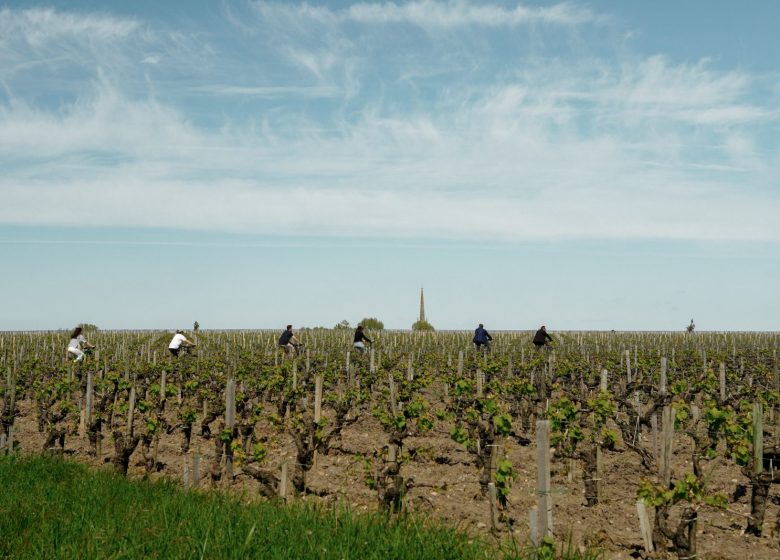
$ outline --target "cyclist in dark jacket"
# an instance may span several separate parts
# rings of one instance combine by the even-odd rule
[[[536,347],[538,349],[546,345],[548,339],[551,343],[553,341],[552,337],[547,333],[545,325],[541,327],[535,334],[533,339],[533,343]]]
[[[292,325],[287,325],[286,329],[281,335],[278,342],[278,346],[282,348],[285,352],[285,356],[290,356],[291,352],[296,351],[296,347],[301,344],[299,339],[294,335]]]
[[[353,342],[353,346],[361,353],[364,353],[366,349],[365,343],[371,344],[373,342],[364,334],[364,327],[360,324],[355,331]]]
[[[485,346],[486,351],[490,351],[490,342],[492,341],[492,337],[484,327],[484,325],[480,323],[474,334],[473,342],[478,350],[483,346]]]

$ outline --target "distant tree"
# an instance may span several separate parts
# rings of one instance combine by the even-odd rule
[[[89,323],[82,323],[78,325],[84,330],[82,331],[89,332],[94,332],[99,330],[97,326],[93,324]]]
[[[358,324],[363,325],[364,329],[373,330],[383,330],[384,326],[383,322],[376,318],[372,317],[366,317]]]
[[[200,326],[197,320],[196,320],[193,325],[193,330],[197,332],[199,330]]]
[[[334,329],[351,329],[350,323],[345,319],[340,322],[336,325],[335,324]]]
[[[428,322],[423,320],[417,320],[412,326],[412,331],[435,331],[434,327]]]

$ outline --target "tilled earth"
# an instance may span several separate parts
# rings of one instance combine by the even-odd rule
[[[553,524],[557,541],[569,540],[576,546],[594,545],[605,552],[604,558],[621,559],[648,557],[643,551],[635,502],[639,479],[647,475],[635,453],[619,447],[618,451],[604,453],[604,501],[596,506],[586,507],[581,472],[578,465],[570,482],[567,460],[553,458],[552,477]],[[401,475],[412,482],[405,501],[407,508],[455,526],[470,533],[491,539],[489,502],[480,490],[479,475],[473,456],[449,437],[449,424],[440,421],[427,435],[407,439]],[[377,492],[369,488],[366,477],[372,473],[370,459],[378,456],[387,444],[387,436],[379,423],[367,412],[345,429],[328,454],[318,456],[314,468],[307,474],[307,485],[315,492],[297,499],[347,506],[354,511],[376,510],[379,506]],[[780,499],[780,488],[772,487],[766,514],[764,536],[758,537],[743,534],[750,508],[750,491],[723,509],[704,507],[699,512],[698,534],[699,558],[780,560],[780,535],[775,527]],[[504,539],[513,538],[523,545],[529,540],[529,510],[537,504],[535,444],[523,445],[511,437],[505,444],[505,452],[517,471],[504,515],[507,521],[495,538]],[[295,446],[291,437],[278,427],[261,423],[255,432],[269,451],[264,466],[272,469],[285,462],[295,461]],[[161,435],[158,450],[159,470],[150,476],[182,480],[186,457],[181,450],[181,433]],[[703,464],[705,471],[711,473],[708,484],[710,492],[732,496],[738,485],[747,485],[748,481],[731,461],[719,458]],[[46,435],[39,432],[32,401],[19,402],[21,414],[16,418],[15,437],[23,453],[41,452]],[[65,439],[65,454],[85,463],[99,466],[107,463],[114,446],[105,429],[101,457],[89,457],[87,439],[74,433]],[[214,443],[193,432],[191,448],[202,454],[200,486],[209,486],[207,472],[214,460]],[[219,481],[219,486],[247,497],[258,495],[258,483],[250,477],[240,473],[231,484]],[[691,471],[690,453],[680,437],[675,442],[674,476]],[[131,458],[129,477],[144,476],[143,461],[137,449]],[[658,551],[652,558],[665,558],[668,554]],[[533,434],[525,435],[534,442]]]

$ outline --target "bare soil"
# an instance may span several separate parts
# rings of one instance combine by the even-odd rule
[[[626,449],[604,453],[605,502],[586,508],[581,471],[575,470],[572,482],[568,480],[568,460],[553,459],[552,496],[554,507],[554,532],[558,540],[570,539],[577,546],[592,545],[600,548],[607,559],[658,558],[672,557],[663,552],[646,555],[643,550],[635,504],[638,481],[646,475],[636,454]],[[406,498],[406,507],[491,540],[489,502],[480,492],[479,474],[471,455],[451,439],[447,423],[438,423],[430,433],[407,440],[406,451],[414,456],[402,464],[401,475],[414,480]],[[327,455],[318,455],[314,468],[307,475],[308,486],[323,493],[324,497],[310,494],[296,499],[348,506],[355,511],[377,510],[377,495],[365,482],[367,471],[362,457],[375,457],[387,444],[387,436],[377,421],[367,412],[346,429]],[[699,511],[698,539],[700,559],[722,560],[731,559],[780,560],[780,539],[776,525],[780,489],[772,487],[766,515],[764,536],[756,537],[743,534],[750,508],[750,492],[724,510],[705,507]],[[525,446],[510,438],[504,449],[517,471],[506,512],[509,524],[496,535],[498,539],[514,538],[521,543],[527,543],[529,510],[536,504],[535,443]],[[158,450],[158,460],[162,467],[150,477],[182,480],[186,456],[181,453],[181,433],[161,435]],[[41,453],[46,434],[39,433],[32,401],[19,401],[20,413],[16,420],[15,436],[23,453]],[[255,431],[268,450],[267,466],[273,467],[295,459],[295,447],[292,438],[277,427],[260,424]],[[705,464],[711,492],[731,496],[738,484],[749,484],[733,462],[719,458]],[[72,434],[65,439],[65,454],[93,466],[106,464],[113,451],[113,443],[106,429],[100,457],[89,457],[87,438]],[[200,486],[209,486],[208,470],[215,460],[213,440],[204,440],[195,427],[191,447],[202,454]],[[240,472],[229,486],[222,480],[218,486],[248,497],[258,495],[258,482]],[[680,436],[675,444],[674,476],[691,471],[690,455]],[[143,459],[137,449],[131,459],[129,477],[144,476]],[[644,444],[649,445],[649,435],[643,435]],[[533,441],[533,434],[525,434]]]

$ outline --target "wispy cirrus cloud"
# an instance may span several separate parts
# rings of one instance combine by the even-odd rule
[[[453,10],[476,27],[493,25],[489,16],[461,2],[413,2],[405,4],[358,4],[339,10],[308,5],[257,4],[268,18],[255,22],[263,33],[242,35],[241,48],[222,45],[195,47],[194,35],[147,28],[147,22],[107,18],[119,38],[142,32],[151,39],[142,46],[118,40],[115,52],[105,51],[89,79],[79,81],[79,95],[41,104],[20,78],[33,70],[7,76],[7,100],[0,99],[1,224],[157,227],[295,235],[422,236],[451,239],[621,238],[748,239],[780,240],[774,217],[779,210],[777,156],[757,139],[777,125],[774,103],[755,100],[753,76],[737,70],[716,70],[707,60],[679,63],[665,56],[627,53],[547,58],[535,50],[498,65],[490,31],[463,40],[474,47],[466,57],[447,59],[448,73],[437,62],[449,49],[433,42],[435,55],[400,56],[415,45],[399,46],[382,34],[354,38],[337,28],[322,36],[289,38],[286,17],[308,30],[309,20],[351,22],[388,19],[447,28],[467,23],[430,24],[442,10]],[[74,61],[95,56],[95,46],[66,38]],[[36,25],[62,27],[76,15],[56,12]],[[536,8],[506,8],[485,4],[479,8],[506,17]],[[27,49],[17,60],[30,64],[46,57]],[[20,25],[4,40],[23,45]],[[234,57],[207,73],[212,62],[228,52]],[[583,8],[564,3],[558,9],[573,15]],[[30,16],[11,11],[3,17],[18,20]],[[233,68],[269,69],[238,75]]]
[[[477,4],[463,0],[438,1],[422,0],[403,3],[387,2],[376,3],[362,2],[339,9],[307,4],[292,4],[260,1],[254,4],[264,17],[315,21],[327,24],[349,22],[374,25],[393,24],[407,24],[429,29],[451,29],[469,26],[498,27],[511,27],[544,23],[562,25],[573,25],[596,22],[604,19],[585,7],[566,2],[550,6],[530,7],[519,4],[511,8],[495,4]]]
[[[16,11],[6,7],[0,10],[0,41],[23,43],[35,48],[62,41],[111,41],[128,37],[142,29],[140,22],[135,19],[100,14],[63,12],[50,8],[33,8]]]
[[[35,8],[16,10],[5,7],[0,10],[0,79],[7,79],[19,70],[25,70],[31,62],[41,62],[50,70],[55,70],[66,64],[93,65],[110,57],[115,60],[120,57],[129,39],[144,43],[149,39],[143,26],[136,19],[89,13],[80,14],[64,12],[49,8]]]
[[[213,85],[196,86],[192,87],[191,91],[212,95],[245,97],[276,98],[296,97],[296,96],[312,98],[324,98],[335,97],[343,94],[342,89],[334,86],[242,86],[219,84],[211,84]]]

